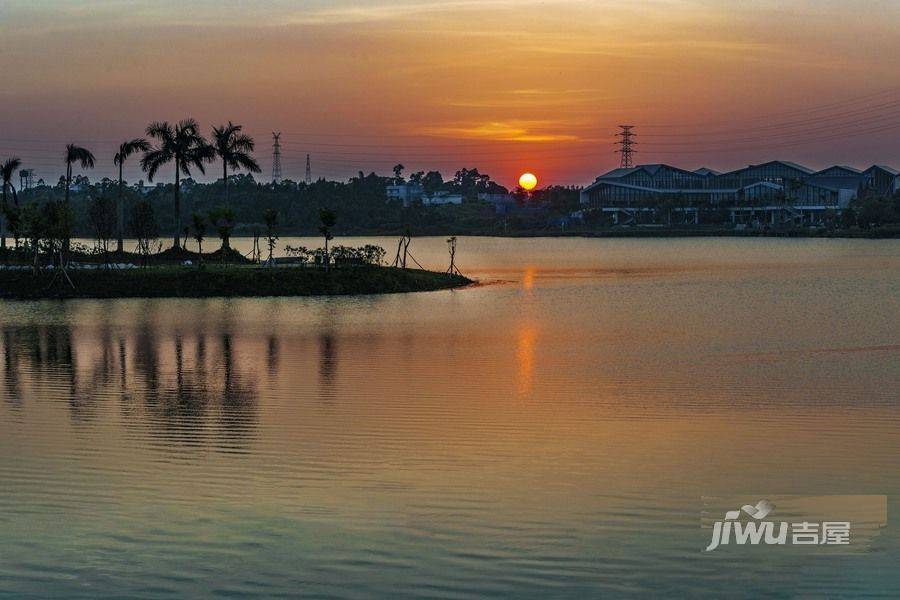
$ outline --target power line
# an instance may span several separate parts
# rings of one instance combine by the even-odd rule
[[[828,111],[834,108],[845,106],[850,106],[860,103],[867,103],[879,97],[900,94],[900,87],[893,87],[873,93],[819,105],[807,106],[797,109],[760,115],[744,119],[744,121],[750,123],[762,121],[771,122],[773,118],[788,117],[796,115],[807,115],[819,112]],[[655,124],[641,124],[645,128],[671,128],[669,129],[704,127],[715,123],[704,122],[702,123],[683,123],[673,124],[669,123]],[[732,119],[721,124],[734,123]]]
[[[887,119],[892,120],[899,115],[900,102],[893,101],[888,103],[842,113],[790,122],[774,123],[757,128],[743,129],[694,131],[681,134],[642,134],[642,137],[651,138],[677,137],[682,138],[698,137],[729,136],[720,140],[709,139],[706,143],[718,141],[731,144],[740,143],[750,143],[782,137],[795,137],[802,134],[837,128],[853,128]],[[470,142],[453,143],[393,144],[336,143],[320,142],[304,143],[308,147],[327,147],[352,149],[361,148],[378,149],[377,155],[383,155],[385,151],[400,152],[404,149],[416,150],[416,156],[444,156],[451,152],[458,152],[473,156],[477,154],[496,155],[498,147],[512,146],[519,150],[532,147],[537,151],[559,146],[592,143],[596,140],[582,139],[554,142],[538,142],[495,140],[476,143]],[[30,140],[7,138],[0,141],[0,145],[12,147],[13,144],[53,144],[55,149],[29,148],[34,152],[46,152],[55,156],[57,143],[49,140]],[[759,133],[762,137],[733,138],[733,134],[741,132]],[[655,142],[654,145],[689,145],[692,141],[678,142]],[[326,150],[323,154],[355,156],[365,152],[340,153]],[[829,121],[844,120],[852,115],[857,116],[853,121],[828,125]],[[304,144],[301,142],[281,142],[296,145]],[[773,133],[762,133],[775,128]],[[886,110],[890,111],[877,114],[872,114]],[[428,149],[436,150],[429,153]]]
[[[896,115],[896,109],[900,107],[900,100],[894,100],[886,103],[824,116],[812,117],[793,121],[771,122],[767,125],[749,128],[717,129],[709,129],[702,131],[697,131],[681,133],[666,133],[644,134],[644,137],[692,137],[718,135],[729,135],[737,133],[756,132],[774,130],[782,130],[788,128],[803,128],[811,124],[817,124],[857,117],[868,118],[879,118],[879,114],[871,117],[864,117],[868,114],[887,110],[889,115]]]

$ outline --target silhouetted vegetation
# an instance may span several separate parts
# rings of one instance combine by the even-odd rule
[[[612,215],[580,205],[580,187],[552,186],[528,192],[519,188],[511,192],[475,168],[460,168],[448,180],[438,171],[420,171],[404,176],[405,165],[396,163],[390,176],[360,173],[344,182],[321,179],[310,183],[281,180],[276,183],[261,183],[252,176],[261,170],[253,155],[255,141],[233,122],[213,128],[210,141],[201,135],[198,123],[189,117],[174,124],[165,121],[152,123],[145,129],[149,140],[140,137],[122,143],[112,160],[118,168],[118,181],[105,178],[93,183],[74,168],[92,169],[96,159],[89,149],[72,144],[65,147],[65,173],[54,186],[41,181],[32,189],[16,191],[11,179],[22,162],[13,157],[2,165],[3,184],[0,217],[0,248],[5,248],[7,227],[18,245],[19,239],[36,231],[32,226],[26,234],[23,206],[62,203],[68,210],[65,219],[56,218],[56,229],[65,229],[60,260],[64,260],[70,236],[93,236],[108,250],[109,200],[114,186],[118,202],[113,207],[118,254],[124,253],[123,236],[127,230],[139,239],[138,252],[148,253],[148,243],[167,233],[173,236],[172,258],[186,255],[181,241],[191,237],[191,227],[183,227],[184,216],[199,213],[222,240],[220,258],[227,259],[231,236],[253,234],[256,257],[258,237],[264,231],[274,258],[275,223],[282,235],[322,234],[325,239],[323,257],[328,254],[328,243],[333,235],[402,234],[409,230],[418,235],[561,235],[646,235],[633,226],[663,226],[654,235],[770,234],[837,235],[862,231],[867,235],[888,235],[900,221],[897,194],[890,198],[863,197],[844,210],[832,210],[811,227],[792,222],[743,224],[738,232],[728,211],[712,204],[694,207],[696,214],[682,210],[686,200],[678,194],[663,199],[622,228],[614,226]],[[386,186],[411,183],[419,194],[431,195],[440,192],[462,196],[462,204],[438,204],[387,198]],[[164,166],[172,165],[174,182],[148,185],[142,180],[127,185],[122,175],[127,158],[141,152],[141,165],[150,184]],[[216,160],[221,161],[222,178],[212,183],[197,183],[190,175]],[[35,224],[33,211],[28,215],[31,226]]]
[[[138,252],[142,257],[142,263],[146,264],[148,258],[154,249],[154,244],[159,236],[159,227],[152,204],[148,200],[143,200],[138,202],[134,208],[129,224],[129,228],[132,236],[138,240]]]
[[[0,297],[20,299],[52,298],[163,297],[264,296],[288,296],[366,294],[424,291],[458,287],[472,282],[464,277],[436,272],[367,265],[335,268],[326,274],[325,269],[296,267],[267,268],[256,266],[209,266],[199,269],[182,266],[156,267],[149,269],[124,269],[69,270],[74,287],[56,280],[51,269],[36,275],[20,270],[0,270]]]
[[[181,175],[190,177],[192,167],[205,174],[204,163],[212,162],[216,155],[215,150],[199,132],[199,126],[195,120],[189,118],[181,121],[173,126],[166,121],[153,123],[146,129],[146,134],[157,142],[156,146],[150,148],[144,155],[141,161],[142,168],[147,172],[148,178],[151,182],[159,169],[170,162],[174,163],[174,174],[175,182],[172,188],[174,201],[174,248],[180,248],[181,220]]]

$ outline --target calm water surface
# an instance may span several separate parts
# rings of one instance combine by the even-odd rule
[[[894,520],[900,508],[900,241],[734,239],[632,240],[460,238],[458,265],[483,285],[463,290],[379,297],[291,299],[0,302],[0,597],[137,597],[276,596],[365,597],[604,596],[900,595],[900,536]],[[699,528],[702,495],[887,494],[889,523],[866,554],[838,557],[783,553],[702,552],[710,533]],[[414,239],[412,253],[428,267],[447,267],[444,238]]]

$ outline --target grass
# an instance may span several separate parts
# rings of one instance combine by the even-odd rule
[[[174,265],[122,270],[98,269],[94,270],[68,269],[74,288],[62,276],[54,278],[55,270],[46,269],[38,275],[26,270],[0,270],[0,299],[161,297],[243,297],[372,294],[428,291],[465,286],[473,282],[465,277],[429,271],[377,266],[358,266],[333,269],[326,273],[324,269],[312,267],[277,267],[269,268],[252,265],[209,265],[203,267]]]

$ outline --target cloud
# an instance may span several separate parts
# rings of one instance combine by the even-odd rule
[[[559,123],[543,121],[519,122],[511,122],[494,121],[489,122],[466,124],[457,124],[438,126],[427,126],[419,129],[419,133],[431,136],[462,139],[475,139],[499,141],[534,142],[549,142],[578,141],[578,136],[568,133],[547,130],[559,126]]]

